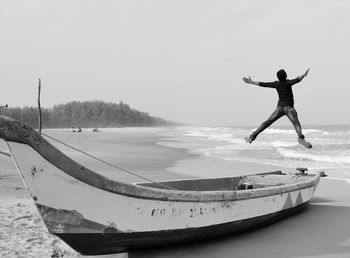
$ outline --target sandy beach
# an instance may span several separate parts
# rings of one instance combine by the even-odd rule
[[[249,258],[254,257],[288,257],[292,258],[313,257],[350,257],[350,232],[348,219],[350,215],[350,186],[346,181],[329,179],[325,178],[321,180],[319,187],[307,210],[294,216],[265,227],[244,233],[197,244],[166,247],[145,251],[104,256],[100,257],[231,257]],[[171,148],[159,143],[165,141],[161,135],[165,129],[139,129],[110,131],[106,130],[96,134],[87,131],[80,134],[74,134],[68,131],[60,130],[47,130],[46,133],[66,142],[87,152],[119,166],[147,177],[153,180],[164,180],[201,177],[218,177],[241,174],[272,171],[282,169],[276,166],[245,162],[233,161],[226,161],[193,154],[181,147]],[[0,252],[1,257],[81,257],[77,253],[58,238],[49,234],[37,213],[35,207],[10,158],[1,155],[0,162]],[[144,180],[114,170],[80,154],[72,151],[55,143],[55,145],[80,163],[108,177],[128,182],[139,182]]]

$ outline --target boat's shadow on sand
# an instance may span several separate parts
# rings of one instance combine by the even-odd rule
[[[293,216],[277,222],[265,227],[232,236],[225,237],[210,241],[202,242],[197,244],[187,245],[168,246],[150,250],[130,253],[127,255],[118,257],[140,258],[171,257],[218,257],[216,258],[227,257],[251,258],[258,257],[275,258],[292,257],[350,257],[350,230],[349,225],[350,211],[350,207],[338,205],[328,205],[326,199],[318,198],[314,198],[311,205],[303,211]]]

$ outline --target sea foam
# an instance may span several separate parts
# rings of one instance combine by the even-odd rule
[[[302,152],[294,150],[290,150],[283,148],[277,148],[278,151],[282,156],[290,158],[296,158],[302,160],[307,160],[324,162],[335,163],[347,163],[350,167],[350,155],[345,155],[339,152],[334,152],[334,154],[327,154],[329,155],[323,154],[314,154]]]
[[[349,126],[342,127],[336,126],[326,126],[318,128],[316,127],[302,130],[306,137],[314,146],[312,149],[306,149],[297,142],[297,135],[294,129],[269,128],[262,132],[252,144],[248,144],[244,141],[244,137],[248,136],[255,130],[251,128],[221,127],[191,127],[184,130],[182,135],[186,135],[187,140],[196,139],[200,139],[199,143],[196,148],[191,150],[195,153],[205,156],[214,157],[220,159],[235,161],[244,161],[290,168],[304,166],[310,169],[326,169],[331,170],[332,176],[342,178],[350,178],[350,172],[346,169],[350,168],[350,143]]]

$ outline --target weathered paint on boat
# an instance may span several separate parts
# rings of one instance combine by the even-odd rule
[[[285,175],[278,173],[241,177],[172,181],[163,183],[180,190],[163,189],[159,185],[148,183],[134,185],[110,180],[82,166],[69,158],[49,143],[38,133],[28,126],[0,115],[0,135],[6,142],[17,167],[34,200],[40,214],[49,232],[60,237],[79,252],[86,255],[114,253],[146,248],[152,246],[203,239],[240,231],[247,228],[265,224],[290,214],[304,207],[313,195],[319,180],[319,175]],[[254,184],[255,189],[245,190],[237,190],[238,183],[247,179]]]

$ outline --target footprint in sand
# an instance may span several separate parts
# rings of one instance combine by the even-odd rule
[[[18,209],[17,207],[16,212],[22,214],[23,213],[23,209],[19,208]]]
[[[54,239],[51,243],[51,245],[54,245],[58,243],[59,242],[58,239]]]
[[[34,219],[33,223],[36,224],[41,224],[41,219],[39,218],[35,218],[37,219]]]

